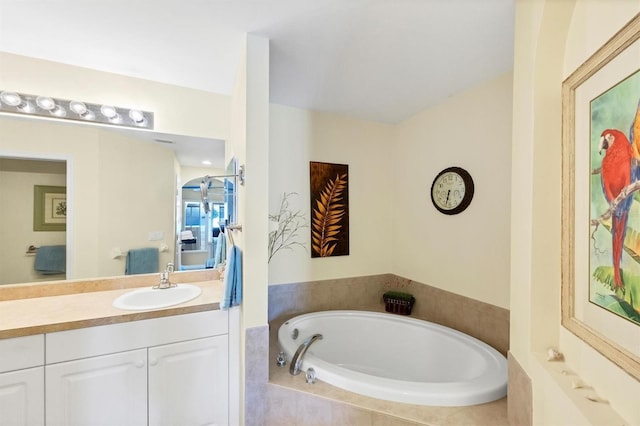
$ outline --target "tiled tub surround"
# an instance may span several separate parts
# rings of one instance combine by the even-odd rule
[[[530,378],[513,355],[510,352],[508,356],[509,370],[509,382],[510,386],[508,392],[508,415],[510,424],[520,426],[530,426],[533,424],[532,409],[532,384]]]
[[[268,326],[252,327],[245,330],[245,384],[244,424],[248,426],[264,424],[267,412],[267,402],[269,367],[269,330]]]
[[[287,319],[300,314],[325,310],[348,309],[378,311],[385,311],[381,296],[385,291],[392,290],[406,291],[414,295],[416,301],[410,317],[426,320],[458,330],[481,340],[493,347],[506,357],[509,347],[509,311],[492,305],[390,274],[379,275],[273,286],[269,286],[269,321]]]
[[[283,424],[294,425],[340,425],[345,424],[368,425],[407,425],[411,424],[450,425],[472,424],[483,425],[507,425],[507,402],[505,398],[491,403],[465,407],[431,407],[389,402],[367,397],[340,389],[319,381],[313,385],[308,385],[302,374],[294,377],[289,374],[288,367],[279,368],[274,364],[278,351],[277,330],[284,321],[299,314],[324,310],[345,309],[384,311],[382,295],[386,290],[395,289],[412,293],[416,300],[411,316],[457,329],[486,342],[505,355],[508,349],[509,329],[509,314],[507,310],[389,274],[372,276],[273,286],[269,288],[270,353],[269,361],[270,384],[267,388],[267,404],[264,424],[275,425]]]

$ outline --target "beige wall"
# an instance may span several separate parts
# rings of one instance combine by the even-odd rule
[[[327,113],[316,112],[272,104],[270,108],[269,197],[269,213],[277,214],[283,194],[293,192],[298,194],[290,198],[291,209],[303,211],[308,225],[310,220],[309,183],[309,160],[349,165],[349,205],[350,255],[325,258],[311,258],[309,250],[310,231],[307,227],[301,230],[299,239],[307,248],[296,247],[292,250],[282,250],[273,257],[269,265],[269,284],[279,284],[368,275],[390,272],[394,236],[392,230],[393,222],[402,219],[392,217],[393,191],[393,165],[391,152],[393,148],[393,126],[359,120]]]
[[[629,424],[640,424],[640,412],[637,408],[640,383],[622,371],[587,345],[560,326],[560,237],[561,215],[560,195],[561,181],[560,156],[561,138],[561,81],[568,75],[640,10],[640,3],[636,0],[609,2],[590,0],[559,2],[551,0],[544,2],[517,1],[514,82],[512,191],[511,272],[511,352],[533,381],[533,424],[611,424],[619,413]],[[577,390],[565,385],[560,374],[554,375],[552,367],[544,361],[544,353],[549,346],[558,346],[565,354],[568,369],[575,372],[576,376],[593,387],[593,392],[610,401],[610,405],[587,403]]]
[[[393,260],[392,272],[451,292],[505,308],[509,308],[509,227],[512,74],[508,73],[457,95],[399,124],[388,153],[393,159],[393,218],[391,232],[394,248],[390,254]],[[460,166],[472,175],[475,186],[474,198],[468,209],[458,215],[448,216],[440,213],[433,207],[430,197],[430,187],[437,173],[448,166]]]
[[[459,294],[502,307],[509,307],[509,199],[511,120],[511,77],[509,73],[450,99],[397,125],[369,122],[331,114],[304,110],[272,104],[270,111],[270,213],[277,213],[283,192],[294,192],[298,194],[290,199],[293,210],[302,210],[309,220],[309,160],[349,164],[350,255],[323,259],[310,257],[310,253],[299,247],[279,252],[269,264],[269,283],[276,284],[321,280],[390,272]],[[459,216],[451,217],[439,214],[431,204],[429,193],[432,180],[441,169],[452,165],[468,168],[475,180],[476,194],[470,208]],[[309,228],[300,231],[300,241],[309,248]]]
[[[160,253],[159,266],[162,271],[166,264],[174,260],[174,211],[169,207],[175,204],[175,187],[174,152],[161,144],[138,140],[110,132],[100,132],[99,137],[98,164],[99,168],[97,184],[94,189],[99,193],[98,205],[92,209],[100,226],[94,227],[99,238],[98,245],[97,276],[107,276],[122,275],[125,269],[125,258],[109,259],[105,256],[116,246],[124,251],[136,248],[167,246],[169,251]],[[149,232],[163,232],[164,238],[159,241],[149,241]],[[82,193],[76,192],[76,204],[82,201]],[[86,230],[76,231],[76,238],[79,239]]]
[[[163,133],[219,139],[227,139],[229,135],[230,115],[230,98],[227,96],[129,77],[27,57],[0,52],[0,88],[29,94],[50,96],[65,99],[73,99],[93,103],[106,103],[123,107],[136,108],[154,112],[155,131]]]

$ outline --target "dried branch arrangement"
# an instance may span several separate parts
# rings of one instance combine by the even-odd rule
[[[269,214],[269,220],[278,223],[277,229],[269,232],[268,257],[269,263],[274,255],[279,251],[283,249],[291,250],[296,246],[301,246],[306,250],[306,246],[297,240],[300,229],[308,227],[303,211],[298,210],[294,211],[289,207],[289,198],[294,195],[299,195],[296,193],[284,193],[280,206],[279,212],[275,215]]]

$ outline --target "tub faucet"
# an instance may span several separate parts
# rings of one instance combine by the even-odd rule
[[[159,284],[152,288],[159,289],[166,289],[176,286],[170,282],[169,274],[174,271],[174,267],[173,263],[168,263],[166,268],[165,271],[161,272]]]
[[[290,367],[290,374],[294,375],[298,375],[302,371],[301,368],[303,358],[306,352],[312,343],[323,338],[322,334],[315,334],[305,340],[298,348],[291,360]]]

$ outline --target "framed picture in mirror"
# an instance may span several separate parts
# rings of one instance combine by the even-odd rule
[[[34,185],[34,198],[33,231],[66,231],[67,206],[66,201],[66,187],[60,186],[54,186]]]

